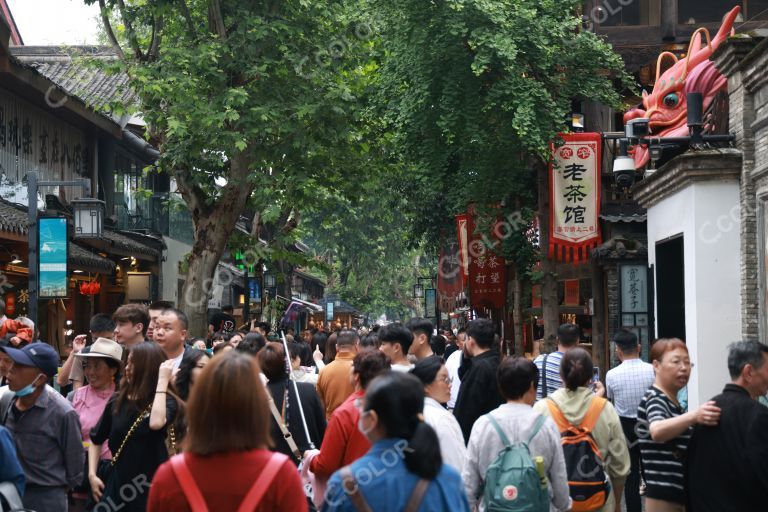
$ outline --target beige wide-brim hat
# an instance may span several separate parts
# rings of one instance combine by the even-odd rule
[[[89,351],[85,353],[81,352],[77,353],[75,357],[99,357],[112,359],[118,362],[122,362],[123,347],[116,342],[107,338],[100,337],[90,346]]]

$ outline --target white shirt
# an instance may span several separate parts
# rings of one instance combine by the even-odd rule
[[[449,409],[454,409],[458,395],[461,382],[458,373],[461,362],[461,358],[462,350],[455,350],[448,358],[445,363],[446,368],[448,371],[449,377],[451,380],[451,394],[447,405]]]
[[[424,421],[432,427],[437,434],[439,440],[441,453],[444,463],[454,467],[460,473],[467,458],[467,450],[465,446],[462,432],[459,424],[454,415],[435,400],[429,397],[425,397],[424,412],[423,410]]]
[[[391,370],[406,373],[410,371],[410,370],[414,368],[414,364],[392,364],[391,366]]]
[[[184,355],[184,350],[180,355],[173,359],[174,363],[173,366],[172,371],[174,371],[178,370],[181,363]]]
[[[655,376],[653,366],[639,358],[625,360],[618,366],[607,372],[606,377],[607,398],[612,401],[619,416],[627,418],[637,418],[637,411],[641,401],[649,387],[654,383]]]

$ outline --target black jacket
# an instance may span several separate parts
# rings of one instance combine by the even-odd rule
[[[311,448],[306,436],[299,408],[296,401],[295,389],[293,383],[287,378],[268,382],[268,391],[272,396],[281,418],[284,412],[288,429],[295,441],[297,446],[302,453]],[[320,448],[326,427],[325,409],[313,384],[305,383],[296,383],[301,399],[301,403],[305,417],[310,437],[316,449]],[[288,455],[295,464],[299,462],[294,456],[282,434],[280,427],[270,413],[271,434],[274,444],[273,450]],[[283,405],[286,388],[288,392],[288,407],[284,410]]]
[[[726,384],[723,393],[713,398],[721,410],[720,422],[717,427],[695,426],[688,446],[686,472],[686,482],[689,512],[742,512],[765,509],[768,498],[768,408],[750,397],[745,389],[734,384]]]
[[[455,406],[454,413],[462,430],[465,442],[468,442],[474,422],[481,416],[491,411],[501,405],[503,401],[498,389],[497,378],[497,370],[500,363],[499,353],[497,349],[491,349],[485,353],[472,357],[469,369],[461,378],[461,384]]]

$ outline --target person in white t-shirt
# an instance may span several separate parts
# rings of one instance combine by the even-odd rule
[[[391,369],[394,371],[408,372],[414,367],[409,361],[407,355],[413,341],[413,336],[410,330],[399,323],[393,323],[382,327],[379,331],[379,350],[389,357],[391,364]]]
[[[466,335],[466,331],[462,329],[457,333],[456,338],[457,344],[459,349],[454,351],[447,359],[445,365],[448,371],[449,377],[451,380],[451,387],[450,398],[447,403],[448,410],[452,410],[454,408],[461,384],[461,380],[459,376],[459,370],[462,360]]]

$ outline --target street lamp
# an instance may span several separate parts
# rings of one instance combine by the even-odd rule
[[[264,286],[267,288],[272,288],[276,286],[276,279],[274,274],[270,271],[266,271],[264,274]]]
[[[414,285],[413,290],[413,294],[414,298],[420,298],[424,297],[424,288],[422,284],[418,283]]]
[[[78,199],[70,201],[73,211],[75,229],[74,234],[75,238],[98,238],[102,236],[103,230],[103,223],[105,208],[105,201],[89,198],[87,199]]]

